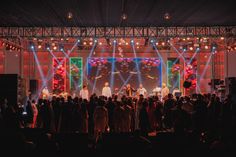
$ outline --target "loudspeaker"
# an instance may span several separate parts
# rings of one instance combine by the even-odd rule
[[[229,77],[225,79],[226,90],[226,94],[236,95],[236,77]]]
[[[35,95],[37,93],[38,89],[38,80],[33,79],[31,80],[30,81],[30,91],[32,95]]]
[[[17,105],[18,95],[18,75],[16,74],[0,74],[0,98],[2,102],[5,99],[7,99],[9,105]]]

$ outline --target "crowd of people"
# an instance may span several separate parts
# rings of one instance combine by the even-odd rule
[[[27,104],[24,108],[7,103],[7,100],[1,103],[0,117],[1,127],[24,128],[22,127],[37,128],[42,128],[51,132],[73,132],[88,133],[96,136],[105,132],[114,132],[118,133],[127,132],[131,132],[139,130],[142,135],[147,136],[148,133],[162,131],[178,132],[182,133],[187,132],[195,132],[202,136],[205,134],[212,138],[228,138],[232,133],[233,127],[235,127],[235,108],[231,97],[229,96],[222,102],[220,98],[213,94],[194,94],[190,96],[175,97],[171,94],[168,94],[166,99],[161,101],[158,96],[145,97],[141,94],[138,98],[123,96],[118,100],[118,95],[112,95],[111,97],[99,96],[92,94],[89,100],[78,97],[73,98],[69,95],[66,99],[62,97],[53,97],[52,100],[44,99],[39,99],[37,102],[29,98]]]

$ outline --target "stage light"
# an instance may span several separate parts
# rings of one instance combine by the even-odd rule
[[[158,46],[158,42],[156,42],[156,46]]]
[[[81,40],[79,39],[77,41],[79,44]]]
[[[200,47],[197,47],[196,50],[199,51],[200,51]]]
[[[38,49],[41,49],[42,47],[42,45],[38,45]]]
[[[125,44],[128,45],[129,45],[127,41]]]
[[[70,12],[67,13],[67,18],[70,19],[74,18],[73,17],[73,14]]]
[[[117,42],[117,40],[114,39],[113,42],[115,45]]]
[[[94,42],[89,42],[89,45],[92,45],[93,43]]]
[[[136,45],[139,45],[139,42],[137,42]]]
[[[219,38],[222,40],[224,40],[224,37]]]
[[[149,41],[152,43],[154,43],[154,40],[152,39]]]
[[[134,40],[132,38],[131,43],[132,44],[134,44]]]
[[[165,13],[164,15],[164,19],[167,20],[171,19],[170,18],[170,14],[169,13]]]
[[[187,39],[183,38],[183,42],[184,41]]]
[[[126,20],[127,18],[127,16],[124,12],[121,17],[123,19],[121,20]]]
[[[163,45],[161,46],[165,46],[165,42],[160,43]]]
[[[59,46],[59,50],[62,51],[64,51],[64,46],[60,44]]]
[[[87,45],[86,40],[85,42],[84,40],[83,45]]]
[[[63,41],[65,39],[62,38],[59,40]]]
[[[97,43],[99,41],[96,39],[94,39],[94,42]]]
[[[138,49],[141,47],[137,46],[137,50]]]
[[[192,51],[193,49],[192,45],[189,49]]]
[[[33,50],[34,49],[34,45],[31,45],[31,49]]]
[[[183,46],[183,51],[187,51],[187,46]]]
[[[188,38],[187,36],[187,40],[190,40],[189,36]]]
[[[58,48],[55,46],[54,45],[53,50],[56,50]]]
[[[206,46],[203,48],[208,49],[209,48],[208,45],[204,45]]]
[[[99,42],[99,45],[102,45],[102,42]]]

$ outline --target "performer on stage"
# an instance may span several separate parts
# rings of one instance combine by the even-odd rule
[[[131,88],[130,84],[127,84],[126,87],[126,94],[128,97],[132,97],[133,96],[133,92],[137,92],[136,91],[132,86]]]
[[[154,88],[152,92],[153,92],[153,96],[158,96],[159,99],[161,99],[161,89],[162,91],[161,87],[156,86],[158,87]]]
[[[89,100],[89,94],[86,84],[85,86],[84,84],[83,89],[81,89],[80,93],[80,97],[83,99]]]
[[[44,99],[48,99],[49,97],[49,91],[47,87],[45,87],[42,91],[43,100]]]
[[[140,83],[138,90],[137,88],[137,92],[138,96],[143,95],[144,98],[146,98],[147,94],[147,90],[144,88],[143,87],[142,83],[141,85]]]
[[[109,83],[107,82],[106,81],[105,85],[102,90],[102,95],[108,98],[112,96],[111,89],[109,86]]]
[[[169,93],[169,89],[164,82],[162,85],[161,96],[162,96],[162,100],[166,100]]]

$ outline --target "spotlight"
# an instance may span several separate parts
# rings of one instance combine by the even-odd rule
[[[114,39],[113,42],[115,45],[117,42],[117,40]]]
[[[102,45],[102,42],[99,42],[99,45]]]
[[[124,12],[121,17],[123,19],[121,20],[126,20],[127,18],[127,16]]]
[[[139,42],[137,42],[136,45],[139,45]]]
[[[134,40],[132,38],[131,43],[132,44],[134,44]]]
[[[200,51],[200,47],[197,47],[196,50],[199,51]]]
[[[94,42],[97,43],[99,41],[96,39],[94,39]]]
[[[64,51],[64,46],[60,44],[59,46],[59,50],[62,51]]]
[[[165,46],[165,42],[160,43],[163,45],[161,46]]]
[[[152,39],[149,41],[152,43],[155,41]]]
[[[53,50],[56,50],[58,48],[55,46],[54,45]]]
[[[156,42],[156,46],[158,46],[158,42]]]
[[[183,51],[187,51],[187,46],[183,46]]]
[[[74,18],[73,17],[73,14],[70,12],[67,13],[67,18],[70,19]]]
[[[93,43],[94,42],[89,42],[89,45],[92,45]]]
[[[189,49],[192,51],[193,49],[192,45]]]
[[[38,49],[41,49],[42,47],[42,45],[38,45]]]
[[[164,15],[164,19],[167,20],[171,19],[170,18],[170,14],[169,13],[165,13]]]
[[[127,45],[128,45],[128,42],[124,43]]]
[[[33,50],[34,49],[34,45],[31,45],[31,49]]]
[[[224,40],[224,37],[219,38],[222,40]]]
[[[46,43],[45,46],[47,50],[50,50],[50,46],[49,43]]]
[[[87,45],[87,42],[85,41],[84,40],[83,45]]]
[[[209,48],[208,45],[204,45],[206,46],[203,48],[208,49]]]
[[[78,39],[77,41],[79,44],[80,40],[80,39]]]

